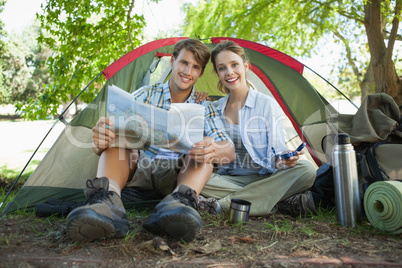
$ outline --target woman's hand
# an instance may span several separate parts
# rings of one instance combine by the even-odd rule
[[[285,159],[277,159],[276,165],[275,165],[277,169],[281,169],[292,168],[296,165],[299,159],[299,155],[303,155],[305,153],[301,151],[299,152],[297,152],[297,154],[289,158]],[[291,150],[287,150],[281,153],[284,154],[282,153],[292,152]]]
[[[212,100],[208,97],[208,93],[205,92],[195,91],[196,101],[196,103],[199,103],[205,100],[211,101],[209,100]]]
[[[95,127],[92,128],[93,136],[92,134],[94,144],[98,149],[103,151],[104,150],[108,148],[110,144],[114,142],[116,136],[114,132],[106,126],[112,127],[110,126],[113,126],[113,121],[109,119],[104,117],[100,117],[98,121],[95,126]]]

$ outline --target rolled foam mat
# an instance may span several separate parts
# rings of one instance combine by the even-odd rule
[[[368,187],[364,195],[364,207],[367,218],[374,227],[385,232],[397,234],[402,233],[402,182],[396,181],[380,181],[372,184]]]

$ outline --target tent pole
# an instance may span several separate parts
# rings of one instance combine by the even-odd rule
[[[54,123],[42,140],[33,153],[22,170],[17,178],[14,182],[3,200],[0,204],[0,211],[8,197],[12,191],[22,175],[41,146],[56,124],[60,121],[66,125],[67,125],[67,122],[63,116],[65,113],[70,107],[86,89],[104,72],[100,72],[79,94],[73,99],[67,107],[61,114],[58,118]],[[4,209],[0,215],[3,215]]]
[[[80,96],[98,77],[104,72],[102,71],[82,90],[81,91],[70,103],[67,107],[62,113],[59,117],[59,120],[63,122],[65,125],[66,123],[66,122],[63,116],[66,111],[68,111],[71,106]]]
[[[335,89],[335,90],[348,100],[353,105],[354,105],[356,109],[358,109],[357,105],[352,101],[343,93],[338,89],[331,83],[326,79],[312,69],[305,65],[303,65],[307,68],[322,79]]]

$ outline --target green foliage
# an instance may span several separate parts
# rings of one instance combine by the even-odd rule
[[[6,52],[7,48],[6,47],[6,42],[4,41],[6,34],[6,33],[3,28],[4,28],[4,24],[0,19],[0,97],[1,99],[1,95],[4,90],[4,73],[3,75],[4,70],[3,65],[4,61],[3,56]],[[0,0],[0,15],[4,10],[4,6],[6,2],[6,0]]]
[[[43,15],[36,15],[41,24],[41,32],[38,38],[38,42],[50,48],[54,53],[47,58],[48,72],[51,78],[48,84],[38,98],[34,99],[27,105],[17,107],[24,112],[24,116],[29,119],[44,118],[49,114],[55,114],[60,104],[67,103],[73,98],[95,77],[111,63],[141,44],[142,32],[145,25],[144,17],[133,13],[134,0],[76,0],[72,1],[66,0],[47,0],[43,7]],[[92,84],[81,96],[81,101],[90,102],[96,95],[103,81]]]
[[[0,19],[0,59],[5,52],[6,48],[6,42],[4,40],[5,35],[6,37],[6,33],[3,28],[4,28],[4,24]],[[4,10],[4,6],[6,2],[6,0],[0,0],[0,15]]]
[[[186,21],[185,34],[190,36],[195,34],[206,38],[216,36],[226,36],[246,39],[267,44],[275,48],[279,48],[286,53],[294,55],[304,55],[309,54],[319,40],[328,30],[329,25],[332,24],[331,17],[333,10],[329,4],[324,5],[316,1],[290,1],[276,0],[272,1],[256,0],[239,1],[235,0],[217,1],[201,1],[196,7],[191,4],[187,4],[184,8],[187,14]]]
[[[41,92],[45,84],[48,83],[49,77],[43,64],[50,53],[49,49],[39,45],[35,39],[39,36],[40,30],[38,23],[34,23],[27,27],[20,33],[14,33],[9,36],[7,44],[7,51],[1,56],[2,62],[3,76],[2,87],[0,87],[0,103],[23,105],[29,103],[30,99],[35,99]]]
[[[233,0],[216,1],[200,0],[196,5],[186,4],[184,8],[186,13],[184,34],[190,36],[196,35],[205,38],[220,36],[225,36],[246,39],[265,44],[289,54],[295,57],[299,56],[308,57],[318,49],[325,51],[328,55],[333,50],[328,44],[332,42],[340,44],[343,48],[338,61],[326,63],[333,66],[333,77],[340,77],[333,82],[339,85],[343,85],[342,91],[348,92],[351,97],[357,95],[360,84],[365,78],[370,59],[364,22],[364,7],[365,1],[336,0],[332,1],[314,0],[275,0],[271,1],[259,0],[247,0],[243,1]],[[392,27],[391,23],[394,16],[395,0],[383,1],[382,12],[384,20],[384,32]],[[319,40],[325,40],[325,46],[320,45]]]

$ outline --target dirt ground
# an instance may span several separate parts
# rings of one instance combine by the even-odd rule
[[[168,237],[156,237],[141,227],[146,214],[130,213],[130,232],[125,238],[79,243],[71,241],[66,234],[65,218],[38,218],[32,215],[8,215],[0,218],[0,267],[167,267],[308,267],[320,265],[327,267],[402,267],[402,235],[388,235],[379,233],[370,227],[367,221],[357,228],[348,228],[337,225],[333,213],[326,212],[316,216],[305,218],[295,218],[285,215],[276,214],[265,217],[250,217],[246,224],[231,224],[227,219],[227,215],[202,215],[204,223],[200,233],[194,241],[188,244],[174,240]]]
[[[0,267],[307,267],[321,265],[327,267],[402,267],[402,235],[392,235],[382,234],[374,230],[366,220],[358,228],[345,228],[336,224],[335,213],[324,212],[317,216],[306,218],[295,218],[276,214],[265,217],[251,217],[245,225],[234,225],[228,222],[228,215],[211,216],[206,214],[202,215],[204,223],[200,233],[195,241],[187,244],[165,237],[156,237],[141,227],[148,214],[130,213],[130,233],[123,239],[102,240],[84,243],[77,243],[67,238],[65,218],[39,218],[32,215],[8,215],[0,217]],[[0,129],[6,129],[0,140],[0,166],[7,165],[8,168],[22,168],[53,123],[45,121],[31,122],[0,122]],[[34,159],[40,160],[62,128],[59,123]]]

